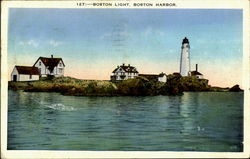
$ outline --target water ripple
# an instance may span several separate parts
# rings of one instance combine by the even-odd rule
[[[73,111],[77,110],[73,107],[63,105],[65,104],[59,103],[54,104],[44,105],[44,106],[54,110],[67,111]]]

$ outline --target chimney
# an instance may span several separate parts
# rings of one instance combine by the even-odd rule
[[[53,58],[53,55],[51,55],[51,58]]]
[[[130,67],[130,64],[127,65]]]
[[[198,64],[196,64],[196,70],[198,73]]]
[[[125,65],[123,62],[123,67]]]

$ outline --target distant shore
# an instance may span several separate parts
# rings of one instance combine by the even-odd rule
[[[64,95],[81,96],[143,96],[166,95],[181,95],[185,92],[199,92],[203,91],[223,92],[232,91],[237,92],[242,91],[239,87],[239,85],[236,85],[231,88],[227,88],[213,87],[209,85],[207,80],[202,80],[191,77],[181,77],[173,75],[168,75],[168,80],[166,83],[155,81],[151,81],[147,79],[142,77],[138,77],[118,82],[114,82],[102,80],[82,80],[70,77],[64,77],[50,78],[52,79],[45,78],[38,81],[12,82],[11,80],[9,83],[9,89],[14,90],[22,90],[28,92],[56,92],[60,93]]]

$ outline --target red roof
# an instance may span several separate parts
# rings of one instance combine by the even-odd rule
[[[40,75],[37,67],[29,66],[15,66],[19,74],[34,75]]]
[[[56,67],[61,60],[63,64],[64,67],[65,65],[62,59],[63,58],[56,58],[50,57],[52,58],[43,57],[39,57],[37,61],[36,61],[34,65],[38,62],[39,59],[43,62],[46,67],[50,67],[48,69],[51,71],[53,71],[54,67]]]

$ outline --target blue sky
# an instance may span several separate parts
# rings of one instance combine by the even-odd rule
[[[56,57],[62,57],[66,65],[66,75],[84,79],[109,79],[110,74],[115,67],[123,63],[129,63],[137,67],[138,71],[142,73],[155,73],[166,72],[167,74],[179,71],[180,52],[182,39],[186,36],[189,39],[191,47],[191,60],[192,70],[197,62],[199,65],[199,71],[205,75],[213,85],[230,86],[234,83],[241,83],[241,77],[233,77],[232,73],[241,73],[242,57],[242,10],[214,9],[42,9],[12,8],[9,12],[8,51],[9,61],[9,72],[11,72],[14,65],[32,65],[39,56],[49,56],[52,54]],[[231,80],[223,83],[226,78]],[[224,73],[225,79],[220,77]]]

